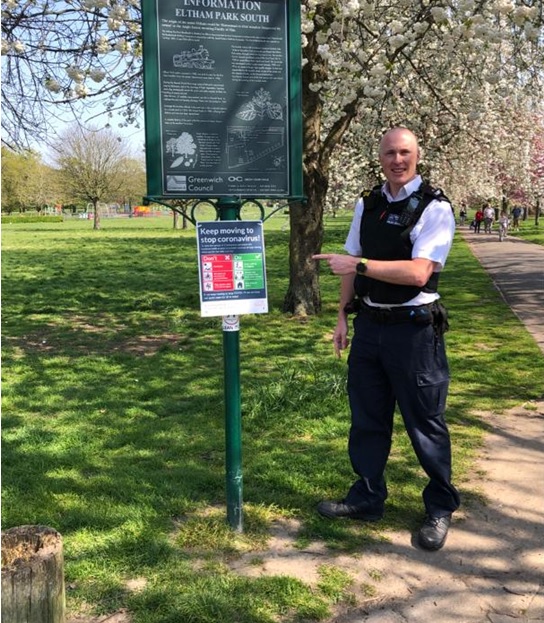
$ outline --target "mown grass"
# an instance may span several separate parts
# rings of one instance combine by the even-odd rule
[[[373,541],[383,540],[385,529],[414,529],[422,518],[421,490],[426,482],[399,421],[388,469],[390,497],[383,523],[326,522],[313,513],[316,502],[325,497],[341,497],[353,479],[345,450],[349,421],[345,384],[345,360],[334,359],[330,341],[336,315],[338,280],[324,269],[322,276],[323,313],[303,320],[280,312],[288,278],[288,232],[281,214],[265,223],[270,314],[243,316],[240,337],[242,387],[244,532],[236,535],[226,524],[222,345],[221,320],[200,318],[194,229],[174,232],[169,219],[103,221],[101,232],[92,231],[90,222],[19,224],[3,226],[3,528],[26,524],[49,524],[64,536],[68,607],[72,611],[107,613],[127,607],[136,623],[259,623],[326,619],[337,603],[352,604],[351,578],[339,569],[323,566],[315,587],[288,576],[249,578],[233,572],[228,564],[244,553],[253,552],[257,566],[274,520],[293,517],[301,520],[300,546],[323,539],[330,548],[356,554]],[[452,376],[448,415],[453,440],[455,476],[467,504],[473,495],[466,483],[486,425],[478,413],[488,410],[499,411],[544,395],[544,361],[535,343],[506,305],[459,236],[442,279],[442,296],[450,311],[452,328],[447,337]],[[347,217],[327,220],[325,250],[341,250],[348,225]]]
[[[534,217],[530,217],[528,220],[520,222],[520,227],[519,231],[510,231],[510,234],[515,237],[524,239],[524,240],[541,245],[544,245],[544,217],[540,218],[538,226],[534,221]]]

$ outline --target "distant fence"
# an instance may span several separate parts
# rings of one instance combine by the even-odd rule
[[[35,222],[43,219],[52,222],[51,219],[56,217],[62,220],[81,219],[85,220],[94,218],[94,208],[92,203],[87,203],[86,207],[73,205],[63,205],[57,204],[53,206],[43,206],[40,210],[33,207],[23,208],[16,211],[2,212],[2,218],[16,219],[12,222],[21,222],[17,220],[22,218],[31,219]],[[123,204],[116,203],[108,204],[103,202],[99,202],[97,207],[100,218],[131,218],[171,216],[172,212],[168,207],[157,204],[150,206]]]
[[[153,217],[170,216],[173,212],[167,208],[161,208],[157,206],[137,206],[133,207],[127,206],[126,207],[117,205],[109,206],[99,205],[98,209],[100,218],[132,218]],[[87,206],[87,209],[83,211],[63,211],[63,214],[66,219],[88,219],[90,220],[94,218],[94,213],[92,207]]]

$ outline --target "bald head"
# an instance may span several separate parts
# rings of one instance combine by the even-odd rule
[[[419,149],[418,140],[415,134],[410,130],[406,128],[402,127],[396,127],[388,130],[382,137],[379,150],[381,154],[385,147],[389,145],[392,141],[403,139],[408,142],[412,141],[419,156]]]
[[[391,194],[395,197],[403,186],[415,178],[417,174],[417,165],[420,153],[417,138],[414,133],[407,129],[407,128],[392,128],[382,137],[379,150],[379,158],[384,173],[388,181]]]

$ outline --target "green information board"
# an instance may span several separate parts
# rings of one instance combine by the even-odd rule
[[[144,80],[148,195],[162,198],[285,197],[302,196],[302,156],[300,2],[292,0],[143,0]]]

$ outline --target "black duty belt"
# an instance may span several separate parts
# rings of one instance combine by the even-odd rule
[[[427,305],[413,306],[381,307],[374,307],[363,303],[360,308],[359,312],[370,317],[374,321],[381,324],[393,324],[409,322],[426,325],[433,323],[433,311],[436,305],[435,302]]]

